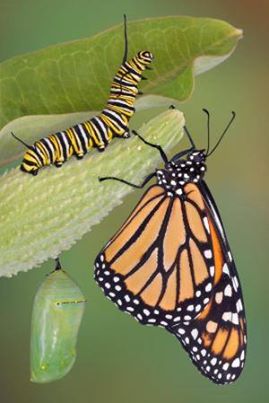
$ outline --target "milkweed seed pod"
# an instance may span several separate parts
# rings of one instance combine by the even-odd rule
[[[78,286],[61,267],[58,261],[55,271],[48,275],[39,288],[35,296],[32,315],[31,342],[31,382],[44,383],[54,381],[63,377],[69,372],[75,362],[76,354],[76,345],[78,333],[86,302],[85,298]]]

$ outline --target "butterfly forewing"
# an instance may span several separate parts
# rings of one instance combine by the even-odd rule
[[[97,257],[95,264],[95,277],[98,283],[104,291],[107,297],[117,304],[119,308],[131,314],[142,323],[168,327],[182,321],[187,323],[196,317],[207,304],[211,296],[214,278],[213,261],[213,247],[205,204],[197,186],[188,183],[185,190],[187,196],[184,201],[179,197],[169,197],[161,186],[154,185],[146,192],[137,206],[122,227]]]

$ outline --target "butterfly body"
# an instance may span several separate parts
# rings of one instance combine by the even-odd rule
[[[165,188],[168,196],[175,197],[179,196],[183,199],[187,196],[184,192],[184,186],[188,183],[197,183],[203,178],[206,171],[205,159],[205,155],[204,150],[196,150],[191,152],[186,159],[181,158],[181,159],[174,161],[170,161],[166,164],[164,169],[159,169],[156,171],[157,183]]]
[[[193,148],[179,153],[169,161],[162,153],[166,165],[161,169],[157,169],[149,178],[156,176],[157,183],[149,187],[129,217],[96,258],[95,265],[95,279],[107,297],[121,309],[143,324],[163,327],[177,338],[188,353],[192,361],[201,372],[215,383],[222,384],[233,382],[239,375],[245,362],[246,342],[246,325],[244,307],[239,280],[220,216],[212,196],[204,180],[207,152]]]

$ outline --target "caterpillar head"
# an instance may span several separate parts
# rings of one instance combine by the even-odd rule
[[[40,158],[34,146],[31,146],[26,152],[23,159],[22,163],[20,167],[21,171],[31,174],[35,177],[38,173],[38,170],[43,166],[40,160]]]
[[[151,63],[154,58],[153,54],[151,52],[147,51],[141,51],[139,52],[138,52],[137,56],[140,62],[146,66],[147,65]]]

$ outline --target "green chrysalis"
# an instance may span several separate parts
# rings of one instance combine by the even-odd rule
[[[56,269],[48,275],[37,291],[34,301],[32,316],[31,339],[31,382],[44,383],[53,381],[64,377],[70,370],[75,362],[76,354],[76,345],[77,337],[86,302],[85,298],[77,284],[73,281],[61,267],[59,259],[57,259]]]

